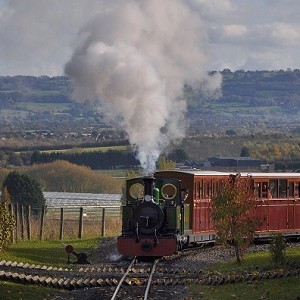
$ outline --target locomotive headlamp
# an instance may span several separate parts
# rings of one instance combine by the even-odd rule
[[[152,201],[152,196],[150,195],[145,195],[144,199],[147,203],[148,202]]]

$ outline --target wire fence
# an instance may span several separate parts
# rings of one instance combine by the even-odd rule
[[[102,206],[60,207],[49,207],[45,206],[38,209],[34,207],[34,211],[30,206],[20,206],[17,204],[10,204],[9,208],[15,219],[15,229],[13,233],[12,241],[16,242],[20,240],[29,240],[34,239],[59,240],[88,237],[109,236],[119,234],[121,230],[121,206]]]

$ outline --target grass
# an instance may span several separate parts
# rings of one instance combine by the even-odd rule
[[[67,299],[67,291],[62,290],[58,290],[51,288],[42,287],[34,285],[24,285],[8,282],[0,281],[0,299],[13,300],[52,300],[56,296],[62,297],[59,299]]]
[[[0,260],[14,261],[38,265],[44,265],[60,267],[67,267],[66,263],[67,261],[67,255],[61,244],[61,241],[23,241],[16,244],[12,245],[4,251],[0,253]],[[59,299],[68,299],[67,291],[33,285],[25,285],[2,281],[0,281],[0,299],[4,299],[8,300],[12,299],[17,300],[49,300],[57,296],[62,297]],[[65,244],[70,244],[74,247],[75,251],[82,252],[95,248],[99,242],[99,238],[93,238],[95,239],[69,240],[64,241]],[[70,261],[75,261],[72,257]]]
[[[242,264],[238,264],[234,261],[230,262],[216,264],[208,269],[208,271],[213,271],[215,270],[219,272],[224,273],[234,271],[243,271],[247,270],[248,271],[267,270],[272,269],[277,267],[272,261],[270,251],[263,251],[265,252],[250,253],[245,255],[245,258]],[[293,248],[288,248],[286,252],[287,261],[296,264],[300,267],[300,247],[295,247]],[[287,267],[288,269],[288,265],[283,264],[281,268]]]
[[[268,279],[256,281],[222,285],[217,286],[197,285],[191,285],[188,289],[193,295],[193,299],[241,299],[245,300],[260,299],[297,299],[300,295],[300,276],[274,279]],[[284,270],[289,270],[289,264],[277,266],[271,261],[271,256],[269,252],[260,252],[256,253],[247,254],[243,263],[239,265],[235,262],[223,263],[219,263],[212,266],[207,271],[211,272],[228,273],[235,273],[246,271],[262,271],[283,269]],[[299,267],[300,265],[300,247],[293,248],[289,248],[286,253],[288,262],[291,262]]]
[[[13,261],[39,265],[64,266],[66,267],[67,255],[65,251],[61,241],[57,240],[51,241],[44,241],[35,240],[31,241],[21,241],[11,246],[4,251],[0,253],[0,260]],[[99,238],[94,238],[90,239],[79,239],[67,240],[63,241],[64,244],[71,244],[76,252],[83,252],[91,248],[95,248],[99,241]]]
[[[249,282],[216,286],[192,286],[189,290],[194,294],[193,299],[220,299],[224,300],[231,299],[239,299],[248,300],[261,299],[284,300],[297,299],[300,295],[300,276],[291,277],[278,279],[270,279],[262,280],[254,282]]]

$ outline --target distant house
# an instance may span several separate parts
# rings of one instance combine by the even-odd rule
[[[260,168],[264,161],[261,160],[256,158],[248,157],[212,157],[208,159],[212,167],[216,167],[235,168],[235,169],[242,168]]]

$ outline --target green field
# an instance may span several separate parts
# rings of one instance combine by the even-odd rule
[[[77,153],[90,152],[94,152],[98,151],[101,152],[105,152],[111,150],[120,151],[124,151],[128,150],[128,146],[124,145],[120,146],[116,146],[100,147],[93,147],[83,148],[77,147],[68,149],[50,150],[45,150],[40,152],[45,153],[59,152],[63,153]]]

